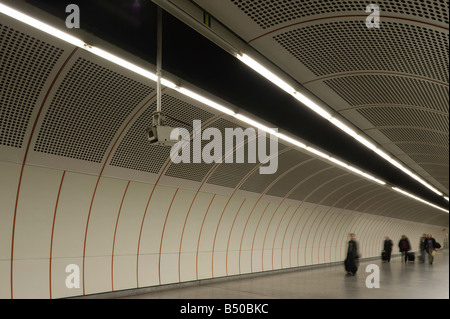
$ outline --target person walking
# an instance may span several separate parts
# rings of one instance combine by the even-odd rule
[[[404,258],[404,262],[407,263],[408,259],[408,253],[411,249],[411,246],[409,241],[406,235],[402,235],[402,236],[398,244],[399,249],[402,254],[402,255]]]
[[[431,234],[428,234],[426,239],[425,240],[425,249],[428,255],[428,258],[430,265],[433,264],[434,260],[434,253],[436,249],[437,248],[435,239],[433,238]]]
[[[420,261],[421,263],[425,263],[426,253],[425,241],[427,238],[427,234],[423,233],[422,238],[421,236],[419,244],[420,254]]]
[[[359,253],[358,244],[355,238],[356,237],[354,233],[350,233],[352,234],[349,234],[349,240],[347,250],[347,256],[344,262],[347,275],[350,275],[355,276],[357,272],[359,265],[359,260],[360,256]]]
[[[389,236],[386,236],[384,242],[383,246],[384,260],[382,261],[390,262],[392,252],[393,244],[393,243]]]

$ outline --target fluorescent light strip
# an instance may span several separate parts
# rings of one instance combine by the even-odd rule
[[[268,133],[273,135],[278,136],[278,135],[277,131],[264,125],[257,122],[247,117],[240,114],[235,114],[234,117],[248,124],[264,131]]]
[[[338,120],[334,118],[325,110],[304,95],[298,92],[292,87],[273,73],[245,54],[237,56],[241,61],[275,84],[321,116],[329,120],[336,126],[368,147],[400,169],[424,185],[438,194],[444,195],[438,191],[401,165],[364,138],[356,134],[356,132]],[[9,7],[0,3],[0,12],[4,14],[51,35],[73,45],[84,49],[96,55],[131,71],[153,81],[157,81],[157,75],[131,63],[110,53],[99,48],[90,46],[81,40]],[[267,132],[276,135],[280,138],[302,148],[308,148],[304,144],[294,140],[242,115],[237,114],[233,111],[196,93],[178,86],[172,82],[165,79],[161,79],[161,83],[166,86],[176,90],[182,94],[192,98],[221,112],[235,117],[251,125],[262,129]],[[319,151],[310,148],[309,151],[344,167],[351,168],[346,164],[341,162]],[[359,174],[368,177],[379,183],[385,183],[357,170],[355,171]]]
[[[292,95],[295,98],[303,104],[319,115],[328,120],[332,120],[332,115],[325,110],[300,92],[295,91]]]
[[[85,48],[90,52],[117,65],[118,65],[133,72],[156,82],[158,78],[156,74],[148,71],[129,62],[99,48],[95,47],[86,46]]]
[[[279,139],[283,140],[292,144],[303,149],[306,149],[307,147],[306,145],[296,140],[281,133],[278,133],[277,135]]]
[[[308,147],[305,149],[312,153],[319,156],[320,157],[327,159],[327,161],[331,157],[326,154],[311,147]]]
[[[333,118],[329,121],[332,123],[337,127],[349,135],[353,137],[356,137],[358,134],[352,129],[346,125],[336,118]]]
[[[78,47],[82,48],[86,45],[83,41],[42,22],[35,19],[18,11],[0,3],[0,12],[10,17],[20,21],[26,24],[42,31],[49,34],[62,40]]]
[[[377,148],[374,144],[369,141],[364,137],[360,135],[358,135],[354,137],[355,139],[368,148],[376,152]]]
[[[360,142],[362,144],[373,151],[399,169],[419,182],[432,191],[441,196],[444,194],[438,190],[421,178],[412,172],[383,152],[377,148],[377,146],[362,136],[357,134],[357,132],[334,117],[328,112],[303,94],[297,91],[291,86],[260,64],[246,54],[241,55],[237,53],[236,57],[251,68],[294,97],[303,104],[324,118],[328,120],[337,127]]]
[[[223,113],[233,116],[235,116],[235,112],[223,106],[204,97],[196,93],[184,88],[177,87],[174,89],[182,94],[194,99],[215,109]]]
[[[449,211],[442,208],[429,202],[422,199],[418,197],[400,189],[396,187],[392,187],[392,189],[409,197],[419,201],[430,206],[438,209],[444,212],[449,213]]]
[[[449,201],[449,197],[446,197],[445,195],[444,199],[448,201]]]
[[[293,87],[272,72],[250,57],[245,54],[237,54],[236,57],[245,64],[264,77],[283,90],[287,93],[291,95],[295,98],[318,114],[329,120],[333,117],[329,113],[307,97],[301,93],[296,91]]]
[[[283,140],[308,151],[312,153],[330,161],[336,164],[357,174],[375,182],[382,185],[386,185],[385,182],[370,175],[345,163],[326,154],[302,143],[279,132],[277,135],[279,139]]]
[[[289,94],[293,94],[295,91],[295,89],[287,83],[270,71],[266,68],[250,57],[248,55],[244,54],[243,55],[237,54],[236,57],[245,64],[273,83]]]

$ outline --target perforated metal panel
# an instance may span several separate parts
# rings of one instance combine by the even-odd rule
[[[448,145],[449,141],[449,137],[448,133],[437,131],[431,130],[417,129],[401,127],[402,128],[398,128],[380,129],[380,131],[392,141],[395,143],[399,141],[416,141],[424,143],[431,143],[435,144]]]
[[[245,136],[245,145],[236,145],[236,140],[234,141],[235,151],[229,154],[229,150],[225,150],[225,144],[223,144],[224,150],[224,156],[229,160],[233,163],[221,163],[208,180],[207,183],[225,187],[235,188],[248,173],[259,164],[257,156],[256,161],[258,163],[249,163],[248,160],[248,138]],[[228,128],[233,129],[240,128],[246,131],[247,127],[241,127],[225,120],[220,124],[218,120],[218,128],[221,129],[224,139],[226,135],[225,129]],[[243,152],[245,163],[238,163],[236,157],[236,150],[238,149]],[[287,147],[281,143],[277,146],[279,151]],[[258,147],[260,136],[258,136],[254,141]],[[259,175],[259,168],[251,175]],[[265,139],[267,147],[269,147],[269,138]],[[255,128],[256,137],[258,132]],[[262,165],[267,167],[267,164]]]
[[[232,164],[222,163],[217,169],[211,177],[206,181],[210,184],[226,187],[235,188],[252,169],[259,164],[251,163],[236,163]],[[258,174],[257,170],[254,174]]]
[[[365,25],[365,21],[342,21],[313,25],[292,30],[275,36],[274,39],[283,47],[318,76],[335,73],[365,70],[366,71],[376,71],[380,70],[413,74],[447,82],[449,78],[449,62],[448,58],[449,42],[448,34],[424,27],[387,21],[384,21],[382,27],[376,30],[368,29]]]
[[[315,161],[305,163],[305,164],[295,169],[289,174],[278,181],[267,193],[269,195],[283,197],[295,186],[306,178],[315,173],[323,169],[331,167],[323,162],[318,160],[313,160]]]
[[[170,146],[151,145],[147,140],[145,130],[151,125],[153,113],[156,109],[156,102],[154,102],[139,118],[131,127],[114,154],[112,159],[110,165],[139,171],[143,171],[155,174],[159,172],[169,156],[170,152]]]
[[[325,189],[328,183],[333,179],[339,176],[342,176],[347,173],[337,168],[330,168],[316,175],[309,179],[303,184],[299,187],[294,190],[289,196],[290,199],[301,200],[299,201],[306,200],[310,203],[310,197],[307,196],[316,192],[320,192],[319,201],[327,195],[327,190]]]
[[[394,105],[417,106],[448,114],[449,108],[449,102],[448,87],[427,81],[411,78],[386,75],[358,75],[325,80],[324,82],[336,92],[352,106],[369,105]],[[386,117],[383,125],[378,126],[386,126],[393,119]]]
[[[362,184],[355,185],[354,189],[351,190],[352,192],[350,196],[342,196],[342,197],[336,205],[336,207],[340,208],[351,209],[355,208],[357,204],[361,202],[360,199],[365,194],[373,194],[373,192],[378,191],[379,191],[379,187],[378,186],[373,184],[366,180],[365,180],[360,183]],[[353,206],[349,206],[352,205],[353,203]],[[362,187],[357,187],[360,186]]]
[[[265,175],[259,174],[254,174],[244,183],[240,189],[243,190],[257,193],[261,193],[274,181],[285,172],[290,169],[294,166],[311,158],[309,156],[296,150],[289,150],[279,156],[278,171],[274,174],[269,174]]]
[[[22,147],[27,128],[35,105],[50,74],[58,60],[64,51],[56,47],[6,26],[0,24],[0,145],[8,146],[18,148]]]
[[[147,139],[145,131],[151,126],[153,115],[156,109],[156,100],[140,116],[131,127],[115,152],[111,161],[110,165],[134,170],[147,172],[155,174],[159,172],[164,164],[169,158],[171,147],[169,146],[151,145]],[[163,93],[162,100],[162,108],[164,113],[169,116],[165,124],[172,127],[181,127],[186,129],[191,132],[193,119],[207,120],[212,114],[204,111],[192,105]],[[178,175],[174,177],[182,177]],[[189,122],[191,126],[188,126]]]
[[[79,58],[74,64],[59,87],[46,114],[34,148],[35,151],[98,163],[101,162],[115,134],[128,116],[154,89],[82,58]]]
[[[324,200],[322,204],[326,206],[333,206],[339,208],[343,208],[342,202],[345,198],[349,199],[350,198],[354,198],[352,192],[357,189],[365,186],[370,183],[366,180],[362,180],[357,177],[352,175],[353,180],[349,179],[352,183],[334,192]],[[310,197],[313,202],[315,196],[314,195]]]
[[[189,163],[171,164],[166,174],[168,176],[183,178],[199,182],[203,180],[208,173],[213,167],[216,163],[207,164],[202,161],[202,163]],[[224,119],[218,119],[205,128],[217,128],[221,133],[224,137],[225,128],[233,128],[237,125]],[[201,142],[201,151],[208,144],[213,141],[209,141],[205,140]],[[193,150],[194,146],[193,141],[190,146],[191,161],[193,161]],[[223,156],[225,147],[221,139],[214,142],[221,144]]]
[[[334,180],[322,185],[319,190],[315,192],[308,196],[307,201],[313,203],[318,203],[323,201],[329,197],[334,194],[334,192],[342,186],[350,182],[354,182],[358,180],[358,179],[355,175],[345,172],[341,170],[336,176],[341,176]],[[299,198],[304,199],[303,196],[307,196],[308,194],[303,195],[300,193],[298,193]],[[331,180],[334,177],[332,173],[327,180]]]
[[[438,131],[444,134],[448,134],[449,128],[448,116],[444,114],[436,113],[431,112],[425,109],[421,109],[394,107],[365,107],[357,110],[359,113],[367,118],[375,127],[395,126],[402,127],[412,127],[423,128]]]
[[[361,14],[369,3],[364,1],[347,0],[343,1],[338,0],[332,1],[317,1],[311,0],[305,1],[297,0],[285,1],[239,0],[229,0],[252,19],[256,23],[263,29],[270,28],[290,21],[321,14],[331,14],[345,12],[356,11]],[[436,0],[432,1],[371,1],[370,3],[379,4],[381,11],[398,14],[405,14],[433,20],[448,24],[449,20],[448,1],[442,0]]]
[[[419,153],[421,152],[433,155],[437,155],[442,157],[443,158],[445,157],[444,156],[448,155],[449,149],[448,145],[442,145],[425,143],[413,142],[397,142],[396,145],[397,146],[403,151],[407,154],[414,153]]]
[[[214,164],[207,164],[202,161],[201,163],[193,163],[194,143],[192,140],[190,146],[190,153],[191,163],[181,163],[177,164],[171,163],[165,175],[168,176],[201,182]],[[188,122],[192,125],[192,120],[201,120],[203,125],[209,118],[213,116],[211,113],[201,110],[196,107],[185,102],[180,101],[168,96],[164,104],[164,108],[169,107],[172,115],[170,115]],[[201,141],[201,151],[203,147],[210,142],[208,141]],[[216,121],[207,127],[216,127]],[[191,132],[192,132],[192,127],[185,127]],[[179,103],[178,107],[173,103]],[[165,104],[167,103],[172,104],[168,106]],[[178,124],[177,127],[181,127]]]

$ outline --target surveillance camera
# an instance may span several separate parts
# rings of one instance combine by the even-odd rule
[[[147,138],[150,142],[150,144],[155,145],[169,146],[173,146],[177,143],[181,141],[181,137],[182,136],[178,135],[176,140],[171,139],[171,134],[173,130],[178,130],[175,128],[167,126],[155,125],[150,128],[146,130]]]

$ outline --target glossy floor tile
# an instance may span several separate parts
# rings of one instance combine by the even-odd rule
[[[416,262],[404,264],[399,257],[393,258],[390,263],[383,263],[379,260],[362,262],[355,277],[346,275],[342,265],[329,266],[284,273],[267,275],[243,279],[238,279],[199,285],[192,287],[179,288],[139,295],[126,298],[137,299],[268,299],[272,298],[283,299],[427,299],[449,299],[449,253],[447,249],[439,252],[433,265],[426,263],[420,263],[416,258]],[[380,288],[367,289],[366,278],[372,273],[366,272],[366,267],[371,264],[378,265],[380,272]]]

